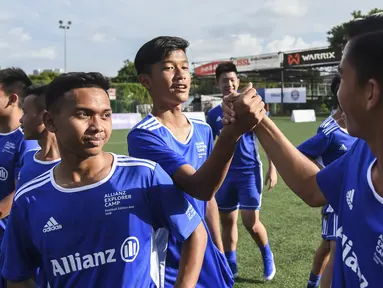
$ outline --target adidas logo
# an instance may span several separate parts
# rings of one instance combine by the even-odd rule
[[[346,200],[350,210],[354,209],[353,208],[353,202],[354,194],[355,190],[353,189],[351,190],[349,190],[346,194]]]
[[[62,225],[57,222],[53,217],[50,217],[47,223],[44,227],[43,232],[46,233],[53,231],[62,229]]]
[[[339,148],[340,151],[347,151],[348,149],[347,148],[343,143]]]
[[[216,120],[217,122],[222,121],[222,117],[220,116],[218,116]]]

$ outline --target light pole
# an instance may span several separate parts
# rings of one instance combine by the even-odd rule
[[[59,20],[59,29],[63,29],[64,31],[64,72],[66,72],[66,68],[67,62],[66,57],[67,59],[66,50],[66,34],[67,30],[69,30],[72,23],[71,21],[67,21],[66,25],[64,22],[65,21]]]

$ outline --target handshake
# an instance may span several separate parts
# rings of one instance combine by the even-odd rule
[[[256,94],[256,90],[254,89],[251,82],[238,93],[224,96],[222,105],[223,115],[222,123],[225,125],[232,126],[237,135],[239,136],[254,129],[256,125],[260,123],[265,115],[266,115],[265,104],[260,96]]]

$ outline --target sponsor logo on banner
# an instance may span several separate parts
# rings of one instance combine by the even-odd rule
[[[283,95],[284,93],[283,102],[286,103],[306,103],[306,89],[305,87],[293,88],[287,88],[287,87],[283,89]],[[265,89],[265,103],[281,103],[281,88],[267,88],[269,89]]]
[[[325,49],[320,49],[308,51],[304,51],[284,54],[284,67],[303,65],[324,64],[333,62],[337,62],[341,60],[341,51],[336,51],[330,48],[323,48]]]
[[[291,65],[295,65],[293,64],[299,65],[300,63],[300,54],[296,53],[298,54],[290,55],[288,55],[288,64]]]
[[[216,67],[221,63],[228,62],[230,61],[215,61],[217,62],[212,62],[204,64],[195,68],[194,73],[198,76],[203,76],[214,75],[215,73]]]
[[[214,75],[216,67],[220,64],[226,62],[233,62],[237,67],[238,72],[245,72],[249,71],[267,69],[280,68],[281,64],[281,60],[278,54],[266,54],[268,55],[248,56],[244,57],[232,58],[229,60],[216,61],[207,63],[200,66],[196,67],[194,71],[197,76],[203,76]]]

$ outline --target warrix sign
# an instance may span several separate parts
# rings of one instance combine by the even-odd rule
[[[284,62],[283,60],[284,67],[303,66],[318,65],[335,64],[341,60],[341,52],[334,50],[330,48],[325,48],[323,49],[319,49],[304,51],[299,51],[291,53],[285,53],[284,56]]]

